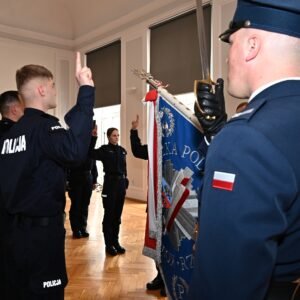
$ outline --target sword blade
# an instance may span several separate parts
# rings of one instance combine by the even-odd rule
[[[200,54],[201,68],[202,75],[202,79],[205,80],[211,81],[210,75],[209,56],[206,43],[205,28],[203,12],[202,0],[196,0],[196,6],[197,24],[198,38]]]

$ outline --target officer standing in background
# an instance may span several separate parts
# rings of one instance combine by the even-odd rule
[[[85,238],[89,237],[89,233],[87,231],[88,209],[89,209],[90,200],[93,190],[96,186],[98,174],[96,165],[96,161],[92,159],[88,156],[84,162],[78,166],[70,168],[68,171],[68,194],[70,198],[71,202],[70,210],[69,215],[70,223],[73,234],[73,238]],[[90,147],[94,148],[96,140],[96,138],[92,137],[91,145]],[[96,126],[95,120],[93,123],[94,129]]]
[[[24,112],[24,106],[22,102],[19,97],[18,91],[12,90],[4,92],[0,95],[0,111],[2,118],[0,122],[0,138],[20,119]],[[3,210],[0,202],[0,269],[2,269],[2,259],[5,259],[2,253],[3,248],[2,243],[2,236],[3,236],[2,232],[5,232],[6,228],[6,215]],[[2,294],[4,282],[4,273],[0,271],[0,293]]]
[[[221,40],[229,43],[228,66],[228,91],[232,96],[242,99],[249,98],[248,105],[243,112],[232,117],[218,134],[212,139],[206,159],[203,188],[200,201],[199,230],[195,255],[195,266],[190,286],[188,299],[231,300],[292,300],[299,299],[300,257],[300,141],[299,137],[300,125],[300,1],[250,0],[239,0],[230,28],[220,36]],[[212,114],[209,119],[214,119]]]
[[[2,116],[2,118],[0,122],[0,137],[16,123],[21,117],[24,113],[24,106],[21,100],[20,100],[18,91],[10,90],[9,91],[3,92],[0,96],[0,112]]]
[[[93,159],[102,161],[103,169],[105,174],[102,192],[102,196],[104,211],[102,226],[106,248],[106,253],[112,256],[119,254],[123,254],[126,252],[125,248],[120,245],[119,240],[119,231],[121,222],[121,218],[126,192],[128,185],[126,159],[127,151],[122,147],[118,145],[119,137],[119,131],[115,128],[109,128],[107,131],[107,137],[109,142],[107,145],[103,145],[97,149],[93,149],[90,154]]]
[[[16,78],[18,90],[25,104],[24,116],[14,125],[0,142],[0,188],[1,204],[9,215],[6,222],[6,229],[3,235],[3,248],[5,260],[1,270],[4,274],[5,290],[0,299],[11,300],[29,299],[34,300],[42,299],[53,300],[64,299],[64,289],[67,283],[67,277],[64,250],[65,231],[63,221],[63,214],[65,195],[65,168],[84,159],[88,153],[91,137],[94,97],[94,86],[90,69],[81,66],[79,53],[77,53],[76,68],[76,78],[80,86],[77,103],[64,118],[70,129],[66,130],[59,124],[58,119],[45,112],[56,107],[56,91],[52,73],[43,66],[35,65],[26,65],[17,71]]]

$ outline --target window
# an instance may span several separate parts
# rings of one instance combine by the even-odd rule
[[[87,65],[91,68],[96,89],[95,92],[95,108],[115,105],[121,103],[121,44],[120,40],[95,50],[87,53]]]
[[[197,28],[197,21],[196,10],[190,12],[160,24],[154,26],[150,28],[151,32],[150,43],[150,72],[156,79],[161,81],[165,84],[169,84],[168,91],[173,94],[179,94],[193,92],[194,80],[198,79],[202,79],[201,66]],[[207,5],[203,9],[205,28],[205,32],[207,44],[207,50],[210,54],[211,16],[211,6]]]

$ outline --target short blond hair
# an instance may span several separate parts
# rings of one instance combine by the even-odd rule
[[[24,66],[16,72],[16,82],[18,91],[22,90],[23,86],[29,81],[36,78],[40,78],[53,79],[53,74],[47,68],[43,67],[44,66],[29,64],[31,65],[26,65]]]

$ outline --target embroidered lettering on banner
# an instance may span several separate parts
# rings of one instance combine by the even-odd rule
[[[26,151],[26,140],[25,135],[23,135],[16,138],[8,139],[4,140],[2,149],[1,154],[12,154],[20,152]]]

